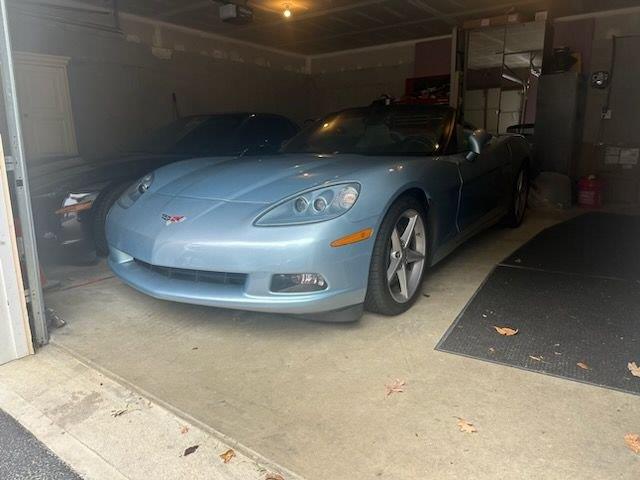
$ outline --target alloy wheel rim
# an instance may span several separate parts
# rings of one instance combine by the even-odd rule
[[[516,215],[519,220],[524,214],[526,207],[528,191],[528,185],[526,179],[526,175],[523,169],[519,174],[516,187],[515,210]]]
[[[425,263],[426,253],[426,234],[424,222],[420,214],[416,210],[408,209],[398,219],[392,231],[389,241],[389,254],[387,264],[387,287],[393,299],[399,303],[407,303],[413,298],[419,286]]]

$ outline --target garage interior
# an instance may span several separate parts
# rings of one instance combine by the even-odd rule
[[[516,229],[495,226],[474,237],[426,273],[416,305],[396,318],[370,313],[353,323],[313,322],[285,315],[222,309],[157,300],[126,285],[112,273],[105,259],[69,241],[66,255],[51,252],[43,243],[56,237],[55,229],[38,239],[38,271],[29,264],[29,227],[15,179],[19,171],[6,78],[0,126],[16,225],[22,223],[17,243],[31,321],[22,335],[34,341],[13,351],[0,342],[0,409],[12,414],[6,402],[11,391],[120,472],[121,477],[97,476],[54,449],[85,478],[300,478],[313,479],[604,478],[637,479],[640,474],[640,368],[639,329],[640,135],[638,131],[640,11],[637,1],[457,0],[259,0],[231,2],[204,0],[6,0],[25,166],[33,191],[64,174],[67,159],[114,158],[162,126],[187,116],[229,112],[266,112],[285,116],[302,128],[328,113],[385,99],[421,100],[452,105],[467,123],[495,135],[522,134],[532,146],[534,178],[524,225]],[[239,456],[270,467],[243,473],[214,456],[207,461],[162,446],[151,454],[149,445],[124,440],[132,428],[92,429],[102,405],[91,391],[73,385],[83,368],[96,372],[236,450]],[[36,362],[51,368],[58,388],[70,388],[57,399],[34,381],[47,370]],[[42,283],[45,333],[38,326],[32,288],[39,277]],[[523,276],[518,298],[514,276],[492,285],[494,276],[507,270]],[[224,20],[223,8],[231,6],[239,17],[245,8],[252,18]],[[41,197],[31,196],[37,233]],[[147,413],[135,411],[125,416],[102,416],[112,423]],[[0,318],[0,333],[17,335],[16,320],[6,330]],[[518,330],[510,335],[493,331],[496,326]],[[180,446],[193,443],[178,432]]]

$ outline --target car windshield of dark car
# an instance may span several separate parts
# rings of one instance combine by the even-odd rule
[[[327,116],[304,130],[285,145],[282,151],[286,153],[309,153],[326,154],[345,153],[371,155],[432,155],[438,151],[448,117],[447,110],[410,106],[405,107],[365,108],[347,110]]]
[[[215,116],[196,116],[179,119],[164,127],[157,130],[135,148],[135,151],[163,154],[185,154],[189,155],[232,154],[233,150],[236,131],[245,119],[245,115],[217,115]]]

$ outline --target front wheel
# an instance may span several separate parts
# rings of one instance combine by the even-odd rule
[[[375,241],[370,270],[368,288],[365,300],[365,309],[385,315],[397,315],[408,310],[418,298],[427,263],[429,248],[426,211],[419,200],[410,196],[399,198],[391,207],[382,223]]]
[[[516,228],[520,226],[524,219],[527,206],[529,187],[529,178],[527,166],[523,165],[516,178],[513,188],[512,198],[509,210],[505,218],[505,222],[509,227]]]
[[[110,209],[131,184],[131,182],[124,182],[119,184],[111,185],[101,192],[92,209],[93,213],[92,224],[93,230],[93,236],[96,252],[100,256],[107,256],[109,252],[105,229],[106,219],[108,213]]]

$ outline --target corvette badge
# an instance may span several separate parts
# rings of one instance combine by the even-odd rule
[[[180,223],[186,220],[186,216],[176,215],[163,214],[161,216],[162,220],[164,221],[166,226],[171,226],[169,225]]]

